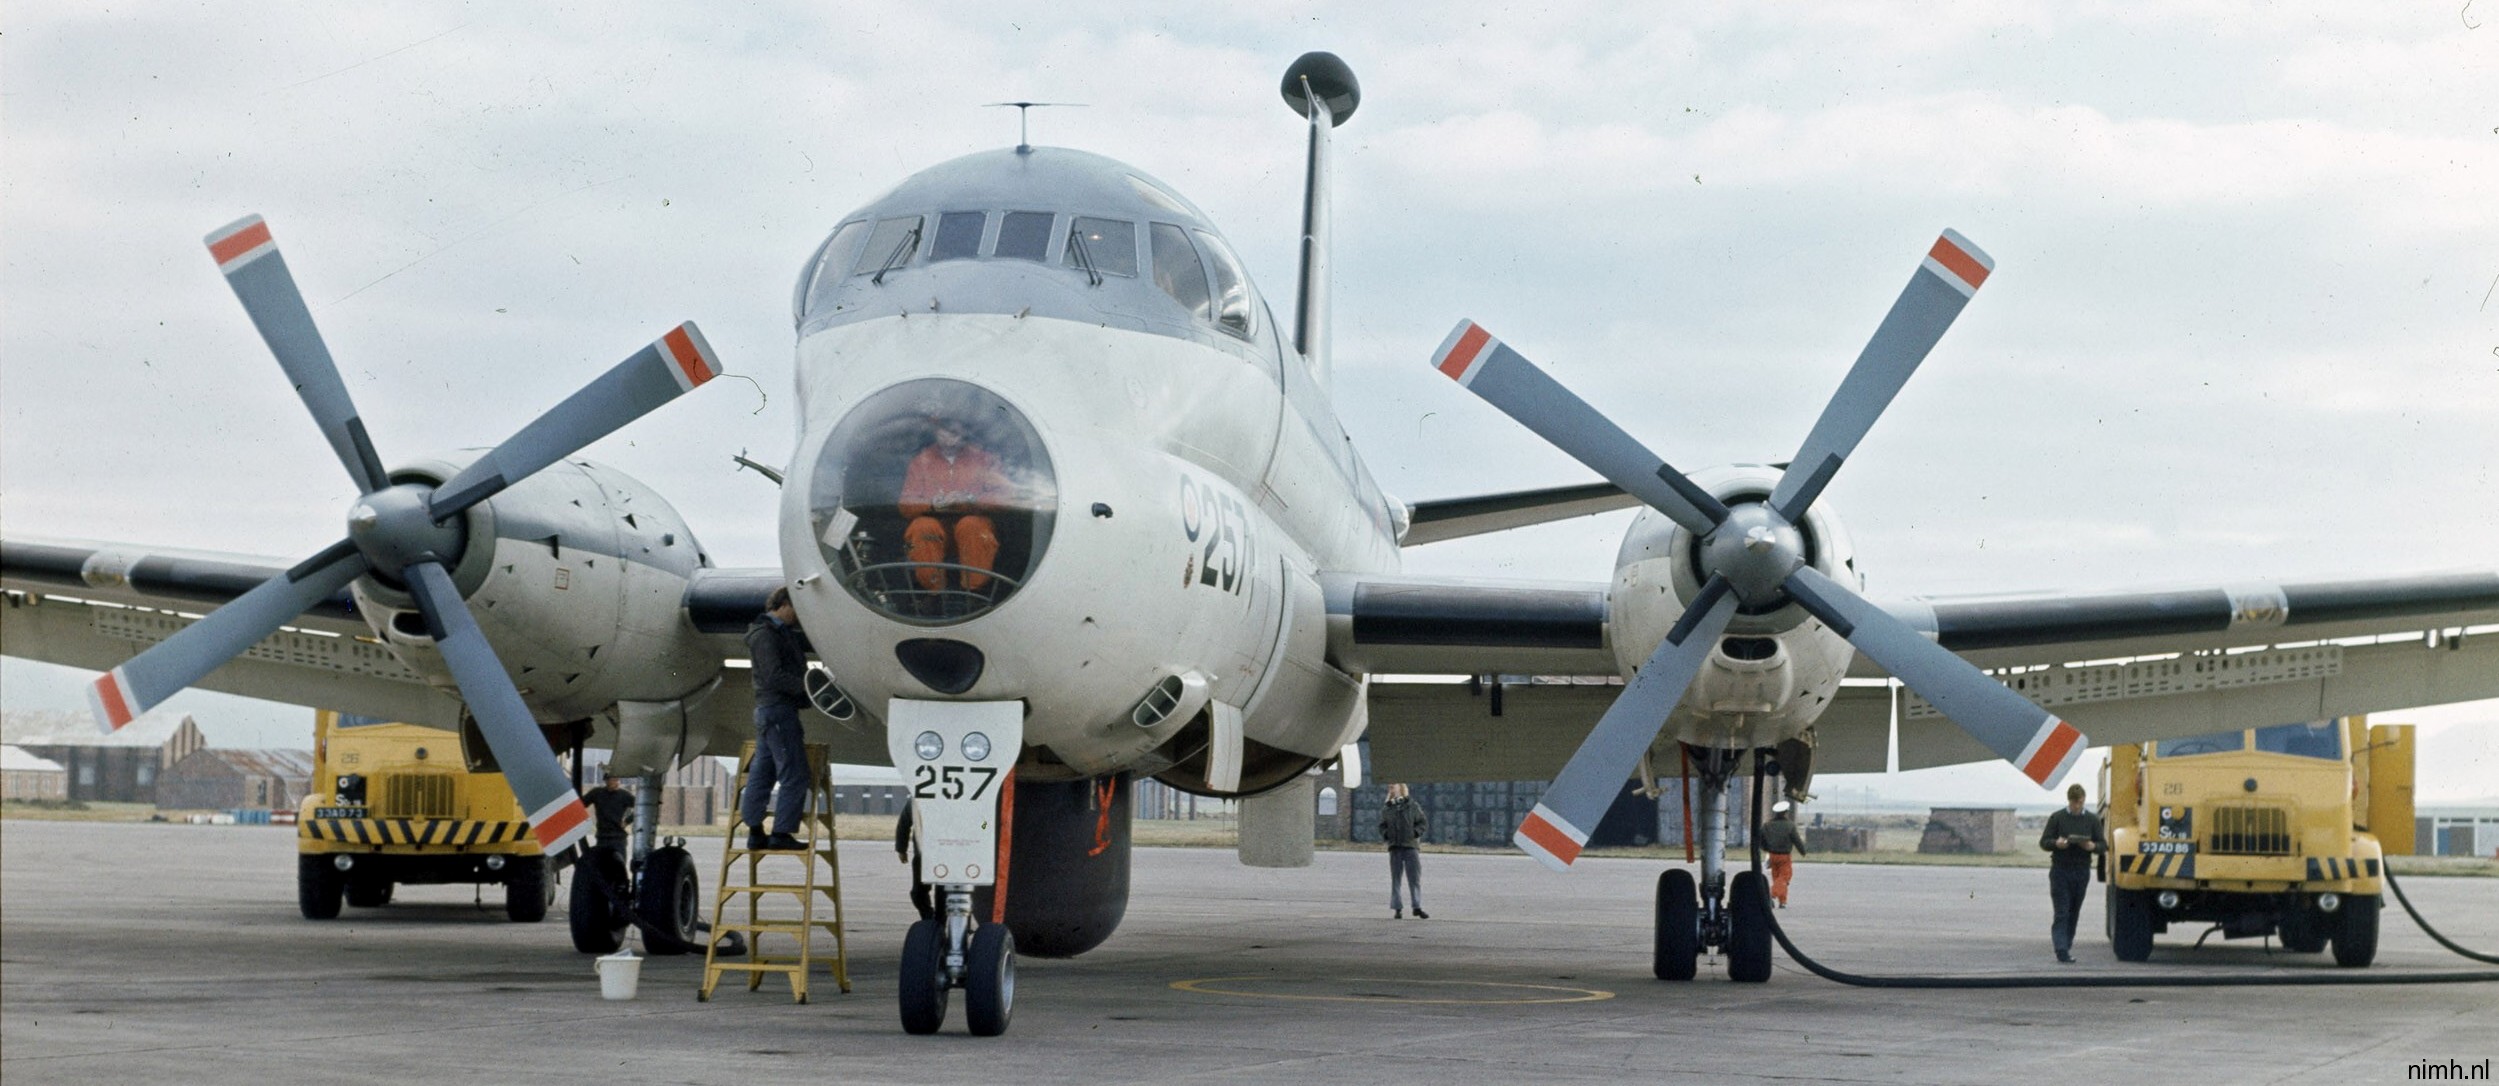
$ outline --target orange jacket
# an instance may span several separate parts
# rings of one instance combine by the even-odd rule
[[[1011,489],[995,455],[966,441],[950,461],[934,442],[913,457],[909,464],[898,501],[900,512],[907,517],[919,517],[933,511],[942,514],[964,513],[976,508],[1002,505],[1011,495]]]

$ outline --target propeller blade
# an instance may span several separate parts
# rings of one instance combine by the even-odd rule
[[[442,564],[429,561],[409,565],[405,571],[410,589],[473,717],[521,806],[543,851],[552,856],[567,849],[593,829],[583,802]]]
[[[1993,270],[1990,256],[1949,228],[1942,233],[1840,385],[1777,486],[1768,504],[1790,523],[1799,520]]]
[[[530,423],[436,491],[428,510],[437,522],[446,520],[518,481],[558,461],[713,378],[720,372],[715,354],[693,322],[686,322],[649,344]]]
[[[220,269],[316,423],[363,494],[386,488],[387,474],[364,429],[364,425],[263,218],[251,214],[208,235],[204,241]]]
[[[1675,627],[1605,713],[1512,836],[1514,844],[1555,871],[1567,870],[1619,793],[1733,617],[1737,602],[1725,578],[1713,576],[1691,603]]]
[[[1462,320],[1433,355],[1435,368],[1614,483],[1699,536],[1706,534],[1728,515],[1724,505],[1615,425],[1605,416],[1471,320]]]
[[[89,692],[90,708],[107,734],[228,662],[367,571],[367,563],[350,541],[342,540],[280,575],[266,581],[114,669],[95,682]]]
[[[1793,572],[1784,584],[1793,597],[1856,647],[1932,703],[1951,720],[2045,789],[2061,779],[2090,744],[2083,733],[1808,565]]]

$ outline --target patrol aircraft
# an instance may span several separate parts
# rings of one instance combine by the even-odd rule
[[[1352,71],[1316,52],[1290,66],[1282,94],[1308,126],[1300,275],[1289,324],[1277,318],[1207,216],[1146,172],[1082,151],[1022,145],[934,165],[840,220],[802,271],[793,300],[802,437],[780,477],[779,568],[717,569],[662,496],[577,450],[706,381],[720,366],[692,324],[669,331],[498,446],[387,462],[359,418],[265,223],[252,217],[209,235],[208,249],[360,491],[339,543],[292,565],[139,546],[5,541],[7,653],[98,670],[97,713],[114,727],[187,685],[463,729],[505,770],[550,853],[578,841],[586,820],[555,749],[585,741],[614,747],[614,765],[646,773],[738,748],[752,724],[738,632],[786,584],[820,661],[809,733],[843,761],[890,761],[914,783],[924,867],[947,906],[906,934],[898,1004],[906,1030],[938,1030],[959,987],[976,1034],[1008,1028],[1016,954],[1077,955],[1109,938],[1127,907],[1131,781],[1144,776],[1211,797],[1258,797],[1331,763],[1355,778],[1363,738],[1379,774],[1416,781],[1554,777],[1515,840],[1546,865],[1567,869],[1625,784],[1688,757],[1705,817],[1701,879],[1675,867],[1660,876],[1653,971],[1689,980],[1703,951],[1723,951],[1735,980],[1767,979],[1770,937],[1759,876],[1725,871],[1728,782],[1775,751],[1800,794],[1808,770],[1882,770],[1895,730],[1902,768],[1999,758],[2042,785],[2057,781],[2091,740],[2135,740],[2499,695],[2499,639],[2459,634],[2499,620],[2499,570],[2298,583],[1873,602],[1825,486],[1995,266],[1978,244],[1948,230],[1933,244],[1792,461],[1687,474],[1668,465],[1485,329],[1461,321],[1429,365],[1592,467],[1605,483],[1409,504],[1382,495],[1330,408],[1330,136],[1360,103]],[[1610,583],[1501,582],[1399,574],[1401,548],[1636,505]],[[1628,677],[1616,685],[1501,682],[1520,675]],[[1382,681],[1405,673],[1491,677],[1471,684]]]

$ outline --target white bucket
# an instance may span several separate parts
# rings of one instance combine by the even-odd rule
[[[603,999],[611,1001],[635,1000],[638,990],[639,972],[643,960],[628,948],[617,953],[596,958],[595,967],[600,977]]]

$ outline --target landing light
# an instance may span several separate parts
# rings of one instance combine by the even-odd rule
[[[991,753],[991,740],[983,733],[975,731],[966,734],[962,742],[962,750],[966,759],[973,762],[984,762]]]
[[[935,731],[923,731],[914,739],[914,750],[917,756],[924,761],[934,761],[944,754],[944,741]]]

